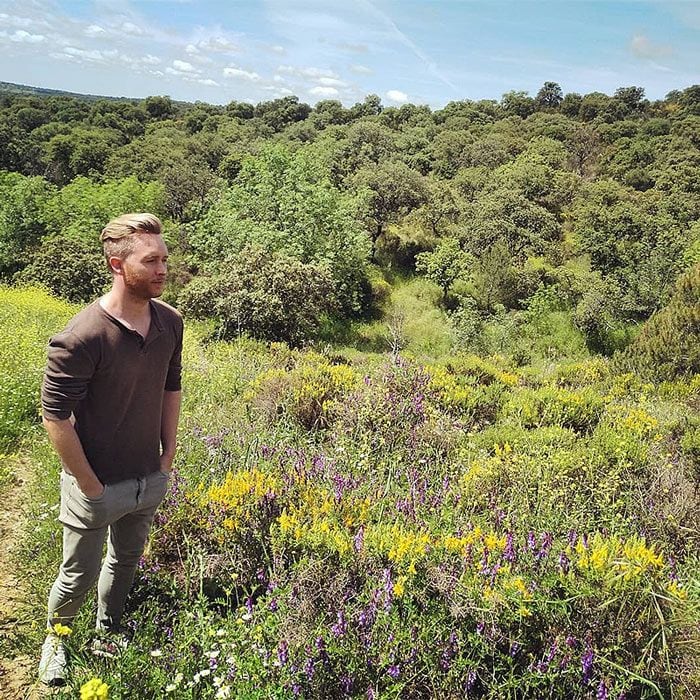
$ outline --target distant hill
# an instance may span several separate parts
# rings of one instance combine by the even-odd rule
[[[41,97],[56,96],[63,96],[82,99],[90,101],[105,100],[115,100],[136,99],[138,98],[119,97],[76,93],[67,91],[37,87],[0,81],[0,93],[10,93],[26,95],[33,95]]]

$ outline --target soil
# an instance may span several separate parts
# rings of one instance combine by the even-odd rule
[[[22,578],[15,565],[15,547],[26,518],[26,506],[29,496],[30,465],[23,460],[19,459],[13,462],[14,481],[2,495],[2,511],[0,519],[0,635],[3,639],[3,644],[0,648],[0,695],[1,700],[34,700],[50,695],[47,691],[39,687],[36,680],[36,659],[23,655],[8,658],[5,654],[14,646],[13,642],[23,634],[23,628],[31,624],[27,618],[23,619],[22,611],[26,597]]]

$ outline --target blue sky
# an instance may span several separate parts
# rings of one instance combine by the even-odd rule
[[[524,90],[534,95],[545,80],[557,81],[565,92],[612,92],[620,86],[644,86],[648,98],[662,98],[668,91],[700,83],[700,0],[621,0],[617,2],[578,0],[521,0],[517,2],[474,0],[171,0],[0,0],[0,80],[78,92],[135,97],[166,93],[176,99],[224,104],[234,100],[258,102],[294,94],[311,105],[322,99],[337,99],[349,106],[371,92],[379,95],[386,106],[410,102],[438,107],[457,99],[499,99],[507,90]]]

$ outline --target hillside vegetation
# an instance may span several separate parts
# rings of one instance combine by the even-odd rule
[[[312,108],[291,97],[260,104],[182,105],[160,96],[140,101],[84,101],[67,97],[0,96],[0,374],[0,488],[8,494],[15,464],[30,463],[37,476],[16,562],[27,588],[23,625],[0,639],[1,656],[36,655],[44,633],[45,598],[60,557],[60,526],[55,520],[59,465],[38,423],[38,393],[47,338],[108,283],[97,234],[108,219],[125,211],[152,211],[162,217],[171,253],[167,299],[186,315],[184,402],[175,474],[138,573],[127,616],[135,638],[122,655],[112,661],[88,655],[93,612],[85,605],[68,640],[74,662],[71,683],[56,696],[71,698],[92,678],[101,678],[113,698],[582,698],[694,698],[700,694],[700,281],[700,86],[693,86],[651,103],[637,86],[580,97],[547,82],[535,97],[511,91],[498,101],[456,101],[437,111],[413,105],[385,109],[374,95],[350,108],[325,100]]]
[[[127,210],[150,210],[164,218],[172,255],[171,283],[166,296],[191,317],[211,317],[217,338],[248,336],[300,345],[313,341],[339,342],[370,350],[365,323],[396,315],[387,283],[418,273],[436,287],[435,305],[445,317],[453,349],[483,352],[491,342],[484,328],[518,326],[546,308],[567,314],[589,350],[609,354],[627,344],[639,325],[666,303],[677,277],[700,259],[700,198],[698,193],[700,85],[672,92],[662,101],[648,102],[641,87],[622,87],[611,97],[598,93],[564,95],[557,83],[545,83],[536,96],[510,91],[501,100],[457,101],[437,110],[411,104],[386,108],[372,95],[349,109],[329,99],[312,107],[290,97],[257,104],[185,105],[157,95],[143,100],[82,100],[67,96],[39,97],[0,92],[0,280],[39,283],[76,302],[93,298],[107,280],[96,237],[106,220]],[[542,347],[507,341],[507,354],[524,363],[541,354]]]

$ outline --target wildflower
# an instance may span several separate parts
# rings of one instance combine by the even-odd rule
[[[69,637],[72,633],[72,629],[68,626],[64,625],[60,623],[55,623],[51,629],[51,632],[58,637]]]
[[[284,639],[279,642],[278,649],[278,655],[279,665],[283,666],[287,663],[288,659],[288,643]]]
[[[558,562],[561,570],[563,574],[568,574],[570,567],[570,562],[569,558],[563,550],[559,555]]]
[[[109,695],[109,689],[106,683],[104,683],[100,678],[93,678],[80,687],[80,700],[107,700]]]
[[[394,584],[393,587],[393,592],[396,597],[400,598],[404,595],[405,591],[405,584],[407,577],[405,576],[400,576]]]
[[[347,626],[345,618],[342,610],[337,612],[337,620],[335,624],[331,627],[331,631],[335,638],[340,637],[344,635],[347,630]]]
[[[596,700],[608,700],[608,691],[607,686],[604,680],[601,680],[596,693]]]
[[[469,693],[473,689],[476,682],[476,678],[477,678],[475,670],[470,670],[467,674],[466,678],[465,687],[466,692]]]
[[[387,670],[387,675],[388,675],[394,680],[395,680],[399,677],[400,673],[400,669],[399,665],[395,664],[392,664]]]
[[[506,542],[504,550],[503,555],[504,560],[511,563],[516,560],[516,555],[514,543],[514,538],[512,532],[508,532],[506,536]]]
[[[215,696],[216,699],[225,699],[231,697],[231,690],[230,686],[226,685],[222,685],[218,690]]]
[[[162,650],[158,649],[155,649],[150,652],[150,656],[155,658],[163,656],[162,655]]]
[[[592,648],[588,645],[587,645],[584,653],[581,660],[582,666],[582,681],[584,684],[588,684],[590,680],[594,661],[594,653]]]

